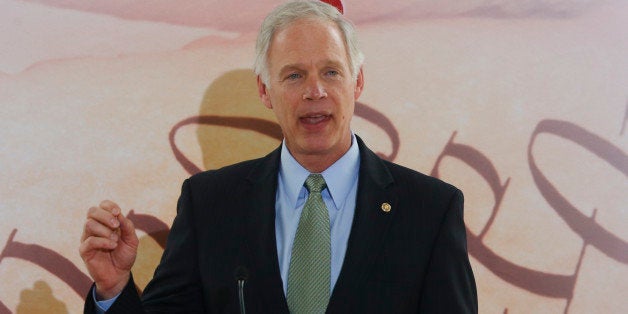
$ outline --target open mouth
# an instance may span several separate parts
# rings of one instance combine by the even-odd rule
[[[328,120],[330,117],[330,115],[325,115],[319,114],[321,115],[311,115],[303,117],[300,118],[300,121],[305,124],[311,125],[315,125]]]

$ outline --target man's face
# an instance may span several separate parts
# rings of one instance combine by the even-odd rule
[[[351,143],[350,123],[354,110],[355,102],[362,91],[363,79],[361,70],[357,79],[353,79],[342,35],[334,23],[311,19],[305,19],[296,21],[275,34],[270,46],[268,55],[269,87],[258,78],[258,85],[261,98],[266,107],[273,109],[284,135],[287,146],[293,156],[299,161],[320,158],[333,162],[342,156],[348,149]]]

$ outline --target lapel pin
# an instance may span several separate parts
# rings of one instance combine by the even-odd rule
[[[392,208],[390,204],[388,203],[382,203],[381,208],[382,211],[385,212],[390,212],[391,208]]]

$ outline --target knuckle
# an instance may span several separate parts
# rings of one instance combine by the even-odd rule
[[[83,254],[90,250],[92,239],[92,237],[87,237],[86,239],[82,241],[81,245],[79,247],[79,251],[82,255]]]
[[[89,208],[87,212],[87,217],[91,217],[95,214],[98,209],[95,207],[93,206]]]
[[[108,208],[112,206],[112,202],[109,200],[104,200],[100,202],[99,207],[104,208]]]
[[[86,233],[91,234],[93,234],[95,227],[96,229],[97,222],[92,219],[88,219],[85,224],[85,229]]]
[[[110,213],[114,213],[114,215],[117,215],[119,213],[120,209],[118,205],[114,202],[109,200],[103,200],[99,205],[99,207],[106,211]]]
[[[83,256],[88,250],[87,240],[83,240],[80,245],[78,250],[80,255]]]

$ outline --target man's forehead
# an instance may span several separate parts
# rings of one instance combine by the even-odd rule
[[[327,23],[317,24],[316,30],[310,26],[309,21],[299,24],[295,24],[276,33],[271,41],[268,53],[269,61],[277,55],[281,55],[281,60],[274,60],[279,64],[287,64],[304,62],[300,59],[305,55],[315,58],[317,64],[322,62],[327,63],[338,63],[345,62],[347,50],[342,34],[336,26],[332,23]]]

